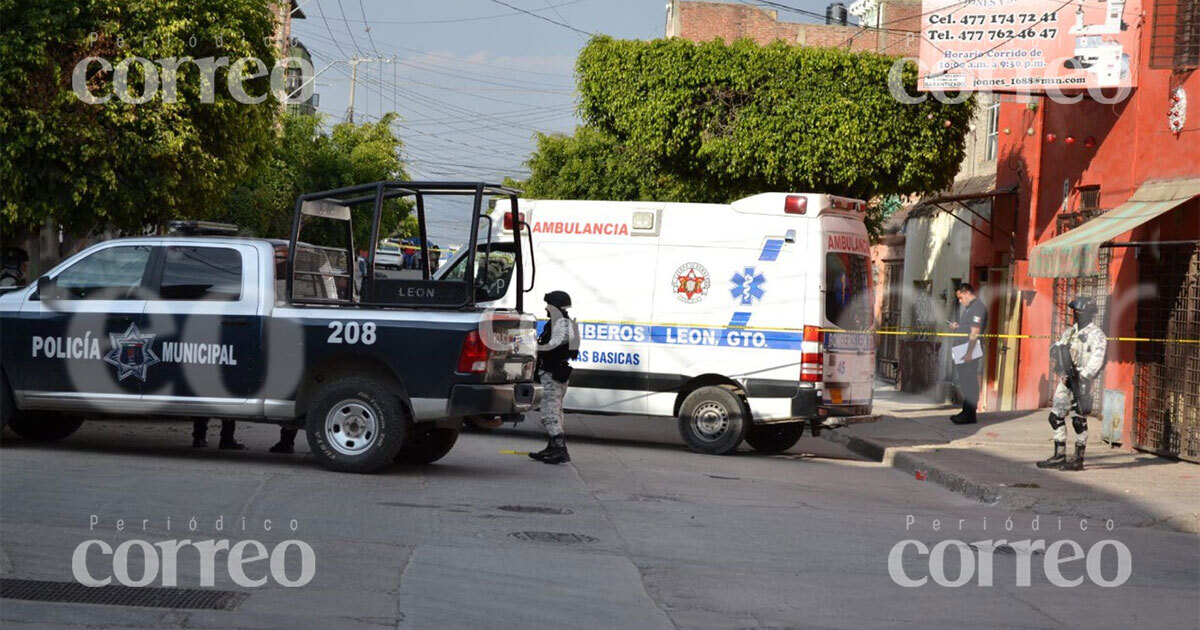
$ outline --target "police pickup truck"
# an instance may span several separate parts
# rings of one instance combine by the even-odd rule
[[[431,279],[428,272],[409,272],[410,277],[376,276],[374,260],[381,216],[386,204],[414,202],[424,244],[426,196],[461,195],[473,200],[471,219],[463,222],[468,252],[477,251],[481,208],[488,197],[507,197],[515,209],[518,190],[476,183],[382,182],[299,197],[289,241],[217,236],[171,236],[116,239],[98,244],[73,255],[29,286],[0,296],[0,419],[20,437],[39,440],[62,439],[78,429],[84,417],[123,415],[217,417],[305,428],[312,452],[323,465],[337,471],[373,472],[397,460],[426,464],[444,456],[453,447],[465,416],[516,415],[533,406],[541,391],[532,381],[536,349],[535,318],[516,308],[481,309],[473,260],[455,280]],[[365,218],[374,221],[365,275],[358,273],[351,217]]]

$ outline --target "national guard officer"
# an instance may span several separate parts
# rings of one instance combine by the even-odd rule
[[[1073,312],[1075,323],[1063,333],[1056,346],[1066,351],[1059,350],[1059,356],[1066,355],[1058,367],[1065,372],[1054,392],[1049,421],[1054,430],[1054,454],[1049,458],[1037,463],[1038,468],[1058,468],[1075,471],[1082,470],[1087,437],[1087,414],[1090,410],[1091,382],[1103,368],[1108,338],[1094,321],[1098,309],[1094,300],[1087,296],[1074,298],[1068,305]],[[1071,418],[1076,437],[1074,456],[1068,459],[1065,455],[1066,430],[1065,419],[1073,410],[1077,413]],[[1069,358],[1070,365],[1061,365]]]
[[[2,262],[3,268],[0,272],[0,287],[13,287],[22,286],[27,283],[26,277],[29,258],[25,250],[18,247],[5,247],[2,254]]]
[[[541,421],[549,436],[548,446],[543,451],[528,454],[531,458],[550,464],[560,464],[570,461],[562,429],[563,411],[563,401],[572,369],[569,364],[569,360],[577,357],[579,335],[576,322],[569,317],[567,310],[571,305],[570,295],[563,291],[553,291],[545,295],[549,320],[538,340],[539,347],[537,359],[536,377],[544,389],[540,405]]]

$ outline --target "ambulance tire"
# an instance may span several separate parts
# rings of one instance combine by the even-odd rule
[[[409,420],[402,403],[394,393],[395,386],[370,377],[348,376],[329,381],[315,393],[306,414],[306,434],[311,451],[320,463],[328,469],[341,472],[372,473],[387,467],[395,460],[407,438]]]
[[[704,454],[724,455],[734,453],[742,442],[751,424],[749,410],[739,396],[726,387],[709,386],[698,389],[687,396],[680,408],[678,427],[682,438],[690,450]]]
[[[424,465],[431,464],[439,460],[449,453],[457,441],[460,431],[456,429],[442,428],[415,428],[397,455],[396,461],[401,463],[417,465]]]
[[[46,442],[59,440],[68,437],[79,429],[83,422],[82,418],[46,412],[19,413],[8,419],[8,427],[19,436],[30,441]]]
[[[798,442],[803,433],[804,425],[803,421],[793,423],[757,425],[750,428],[745,439],[747,443],[757,451],[766,454],[778,454],[788,450]]]

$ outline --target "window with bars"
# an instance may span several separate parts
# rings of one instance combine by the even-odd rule
[[[1080,196],[1080,202],[1079,211],[1084,212],[1094,211],[1100,209],[1100,186],[1092,185],[1094,186],[1082,186],[1077,189]]]
[[[998,146],[998,135],[999,131],[998,122],[1000,103],[998,97],[987,107],[986,114],[985,161],[992,161],[997,158]]]
[[[1154,25],[1151,33],[1150,60],[1150,68],[1180,70],[1200,68],[1200,0],[1155,0]]]

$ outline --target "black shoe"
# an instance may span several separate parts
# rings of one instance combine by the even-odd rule
[[[208,444],[205,438],[201,438],[193,437],[192,448],[204,448],[208,446]]]
[[[294,454],[294,444],[285,443],[281,441],[270,447],[269,452],[283,454]]]
[[[243,443],[242,443],[232,439],[228,440],[222,440],[219,442],[218,449],[223,450],[246,450],[247,446]]]
[[[1043,469],[1050,468],[1058,468],[1066,461],[1065,452],[1065,442],[1054,442],[1054,454],[1047,459],[1037,462],[1036,466]]]
[[[528,453],[528,456],[533,459],[538,461],[542,461],[550,454],[554,451],[554,439],[549,437],[547,445],[542,451]]]
[[[557,437],[552,440],[552,447],[546,455],[540,459],[542,462],[548,464],[561,464],[571,461],[565,442],[564,437]]]
[[[1067,460],[1060,466],[1061,470],[1070,471],[1080,471],[1084,470],[1084,456],[1085,446],[1077,444],[1075,448],[1075,452],[1073,456]]]
[[[977,416],[973,413],[956,415],[951,417],[951,422],[957,425],[973,424],[977,423]]]

